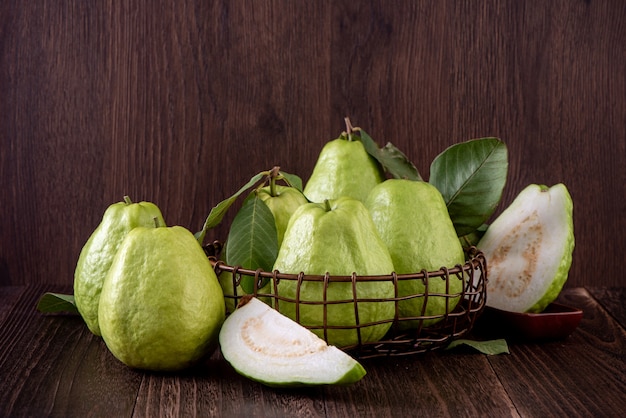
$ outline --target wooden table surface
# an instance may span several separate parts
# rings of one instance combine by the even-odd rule
[[[578,328],[564,340],[539,343],[509,343],[510,353],[490,356],[465,349],[443,350],[411,356],[363,360],[368,373],[363,380],[349,387],[322,387],[292,390],[280,390],[268,388],[239,376],[217,352],[203,365],[185,373],[165,374],[134,371],[121,364],[110,354],[101,338],[91,335],[79,317],[68,315],[43,315],[34,308],[38,299],[45,291],[63,291],[44,286],[0,286],[0,416],[104,416],[113,417],[136,416],[170,416],[355,417],[468,416],[491,417],[517,416],[534,417],[618,417],[626,411],[626,294],[623,288],[567,288],[562,293],[558,301],[583,310],[584,316]]]

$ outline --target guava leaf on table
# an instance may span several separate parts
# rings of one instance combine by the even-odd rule
[[[253,270],[261,269],[265,271],[271,271],[278,252],[278,240],[274,216],[267,205],[253,192],[244,202],[241,208],[233,220],[227,240],[225,255],[225,261],[228,265],[241,267]],[[250,294],[254,292],[254,277],[248,276],[242,276],[241,287],[245,292]],[[258,288],[262,287],[267,282],[266,278]]]
[[[464,339],[459,339],[450,343],[446,348],[446,350],[450,350],[460,346],[467,346],[472,348],[482,353],[487,355],[510,354],[506,340],[502,339],[491,340],[483,341],[479,341]]]
[[[55,313],[64,312],[73,314],[77,314],[79,313],[74,300],[74,295],[70,294],[64,294],[47,292],[42,295],[37,305],[37,310],[42,313]]]
[[[367,152],[379,162],[385,171],[395,178],[415,180],[422,180],[417,168],[412,164],[405,154],[389,141],[383,148],[379,148],[376,142],[362,129],[358,129],[360,139],[364,146]]]
[[[462,237],[475,231],[491,217],[501,199],[508,172],[508,153],[506,145],[500,139],[490,137],[471,140],[451,146],[436,157],[431,164],[429,182],[439,190],[443,196],[458,236]]]

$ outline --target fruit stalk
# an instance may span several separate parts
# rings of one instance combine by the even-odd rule
[[[278,195],[276,185],[276,181],[281,178],[279,173],[280,168],[279,166],[275,166],[270,170],[269,177],[270,196],[275,197]]]
[[[355,130],[355,129],[352,125],[350,119],[347,117],[344,118],[344,119],[346,126],[347,140],[349,141],[353,141],[352,134]]]

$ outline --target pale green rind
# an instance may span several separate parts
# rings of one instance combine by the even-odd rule
[[[391,255],[396,273],[401,274],[417,273],[423,271],[437,271],[443,267],[452,268],[465,262],[464,252],[446,208],[442,195],[435,187],[426,182],[401,179],[389,179],[372,189],[366,201],[366,205],[382,239],[387,246]],[[419,297],[399,302],[400,317],[431,316],[441,317],[423,321],[424,326],[431,325],[441,320],[443,313],[452,311],[461,297],[435,296],[430,295],[424,311],[424,297]],[[457,295],[463,290],[464,281],[452,275],[448,283],[440,278],[431,278],[428,285],[428,294],[439,293],[446,295]],[[425,286],[421,280],[411,280],[398,282],[399,297],[425,293]],[[419,326],[419,321],[400,321],[400,329]]]
[[[323,275],[328,272],[332,276],[349,276],[355,273],[362,276],[390,275],[393,270],[393,264],[387,248],[380,238],[364,205],[358,200],[346,196],[329,202],[333,210],[327,211],[323,204],[310,203],[301,206],[292,217],[273,269],[285,273],[296,274],[303,272],[308,275]],[[383,324],[361,327],[361,342],[378,341],[388,331],[395,312],[394,302],[364,301],[358,303],[359,323],[363,325],[378,321],[390,320]],[[352,282],[332,282],[328,285],[327,300],[332,301],[342,300],[348,303],[327,305],[328,325],[354,327],[357,322],[354,310]],[[278,310],[303,325],[314,327],[323,325],[324,309],[322,305],[299,304],[299,316],[294,303],[280,301]],[[394,297],[394,287],[392,281],[380,282],[358,283],[356,287],[359,299],[385,299]],[[342,348],[359,343],[357,329],[327,329],[327,342]],[[304,281],[301,286],[300,301],[323,301],[323,282]],[[297,282],[283,279],[278,286],[278,295],[296,300]],[[322,329],[313,329],[317,335],[324,338]]]
[[[323,147],[312,173],[302,193],[311,201],[320,203],[327,199],[336,199],[342,196],[349,196],[364,201],[372,187],[384,180],[384,175],[378,162],[367,153],[361,141],[357,140],[349,141],[345,139],[340,138],[330,141]]]
[[[332,382],[305,381],[301,382],[288,382],[280,383],[258,379],[252,376],[242,375],[250,379],[270,387],[279,388],[296,388],[303,387],[326,386],[347,386],[355,383],[362,379],[365,375],[366,371],[360,363],[356,363],[350,371],[349,371],[339,380]]]
[[[98,306],[102,285],[116,253],[127,233],[134,228],[139,226],[148,227],[155,227],[155,217],[162,226],[166,224],[158,207],[152,203],[148,202],[130,203],[120,202],[111,205],[106,210],[100,223],[81,250],[77,263],[74,276],[74,293],[76,306],[83,319],[91,332],[97,336],[101,335],[98,319]]]
[[[292,387],[330,385],[350,385],[362,379],[366,372],[362,365],[346,353],[326,343],[310,331],[255,298],[251,298],[227,318],[222,327],[219,337],[222,354],[238,373],[253,380],[272,387]]]
[[[129,232],[119,249],[105,280],[100,298],[99,319],[103,339],[112,354],[122,362],[132,368],[169,371],[183,369],[193,364],[212,351],[217,345],[219,331],[225,316],[223,294],[213,268],[192,233],[181,227],[142,228],[138,227]]]
[[[550,188],[542,185],[531,184],[525,188],[489,227],[477,246],[485,254],[488,270],[487,305],[499,309],[516,312],[541,312],[557,298],[567,279],[572,260],[574,246],[573,203],[565,185],[558,184]]]

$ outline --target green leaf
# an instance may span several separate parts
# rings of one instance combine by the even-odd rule
[[[506,340],[502,339],[491,340],[485,341],[476,341],[465,339],[459,339],[454,341],[447,346],[446,351],[462,345],[468,346],[484,354],[489,355],[506,354],[510,354]]]
[[[50,313],[65,312],[75,314],[79,314],[79,313],[75,304],[74,295],[68,294],[63,294],[47,292],[42,295],[37,305],[37,310],[43,313]]]
[[[271,271],[278,253],[278,239],[274,217],[268,206],[255,193],[247,197],[232,223],[227,240],[225,260],[228,265],[241,267],[253,270],[260,268],[265,271]],[[242,276],[241,285],[245,293],[254,293],[254,278],[249,276]],[[268,281],[264,280],[260,288]]]
[[[439,190],[443,196],[458,236],[463,236],[473,232],[490,218],[500,201],[507,176],[508,168],[508,155],[506,145],[497,138],[480,138],[457,144],[450,147],[436,157],[431,164],[429,182]]]
[[[474,231],[468,234],[464,235],[459,238],[463,248],[466,249],[477,245],[485,233],[488,227],[488,224],[483,224]]]
[[[401,178],[420,181],[423,180],[416,167],[410,161],[404,153],[391,143],[389,141],[383,148],[379,148],[376,142],[363,130],[359,128],[359,135],[354,135],[359,137],[367,152],[379,162],[385,171],[395,178]]]
[[[261,180],[269,172],[262,172],[254,176],[232,196],[222,201],[211,210],[203,226],[202,230],[195,234],[196,239],[202,244],[207,232],[219,224],[223,219],[227,211],[240,195],[249,189]]]
[[[303,191],[303,184],[302,180],[299,176],[281,171],[280,170],[280,175],[283,176],[288,185],[295,188],[301,192]]]

